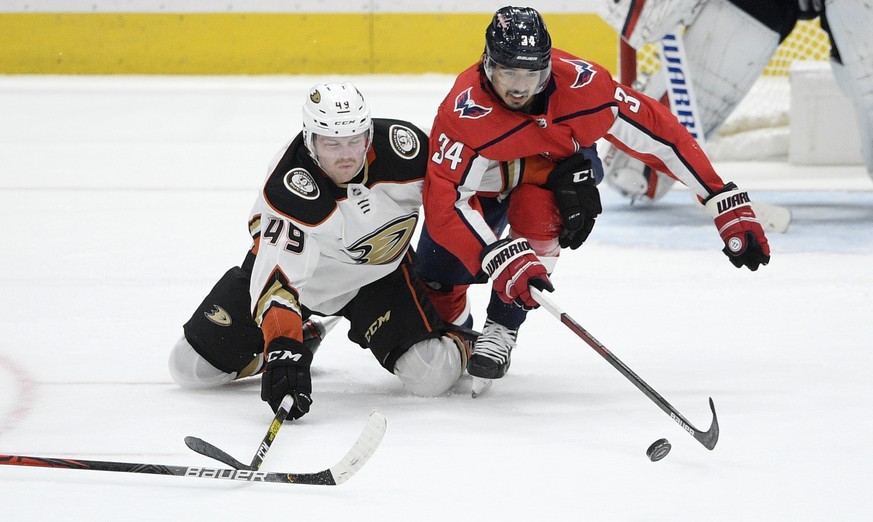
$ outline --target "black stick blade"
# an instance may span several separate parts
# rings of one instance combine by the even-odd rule
[[[693,433],[694,438],[700,442],[705,447],[710,450],[714,449],[718,441],[719,435],[719,428],[717,416],[712,398],[710,396],[709,402],[713,417],[710,429],[704,432],[697,430]]]
[[[184,440],[186,445],[192,450],[200,454],[226,464],[234,469],[243,470],[247,470],[254,469],[249,466],[244,464],[217,447],[199,438],[191,436],[186,436]]]

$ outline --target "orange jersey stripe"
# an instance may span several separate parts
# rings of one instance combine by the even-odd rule
[[[288,337],[302,342],[303,337],[302,324],[302,318],[296,313],[286,308],[276,306],[272,306],[265,315],[261,327],[264,335],[265,353],[270,342],[278,337]]]

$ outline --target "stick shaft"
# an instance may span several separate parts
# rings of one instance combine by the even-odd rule
[[[252,482],[267,482],[334,486],[344,483],[360,470],[380,445],[387,427],[387,420],[379,411],[372,411],[359,437],[341,460],[329,468],[320,471],[307,473],[280,473],[246,469],[219,469],[213,468],[77,459],[66,459],[18,455],[0,455],[0,465],[49,468],[54,469],[86,470],[206,478]]]
[[[181,466],[78,459],[63,459],[16,455],[0,455],[0,465],[35,467],[63,469],[101,471],[144,474],[178,476],[257,482],[299,483],[325,485],[335,485],[334,479],[329,470],[317,473],[291,474],[260,472],[256,470],[219,469],[214,468]]]
[[[273,420],[270,425],[266,434],[263,439],[250,464],[250,468],[256,470],[260,469],[264,459],[274,440],[278,432],[294,404],[294,398],[290,395],[286,395],[280,405]]]
[[[254,456],[250,465],[243,464],[223,450],[212,444],[197,437],[186,436],[184,440],[189,449],[239,470],[259,470],[279,430],[294,404],[294,399],[288,394],[280,404],[267,432],[260,444]]]
[[[713,449],[718,439],[719,430],[713,402],[709,399],[711,409],[713,413],[713,422],[709,430],[704,432],[697,429],[656,391],[601,343],[540,290],[531,287],[531,292],[535,300],[591,347],[624,376],[687,432],[709,449]]]

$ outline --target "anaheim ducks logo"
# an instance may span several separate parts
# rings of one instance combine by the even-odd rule
[[[419,140],[416,134],[410,129],[404,126],[398,125],[392,125],[389,129],[390,142],[393,150],[401,157],[408,160],[414,159],[418,155],[420,148]]]
[[[213,305],[212,310],[208,312],[204,312],[205,317],[210,321],[215,324],[219,326],[230,326],[232,323],[232,319],[229,313],[218,305]]]
[[[294,168],[285,174],[283,181],[286,188],[293,193],[307,200],[316,200],[320,194],[319,189],[314,180],[308,171],[302,168]]]
[[[392,262],[405,253],[417,224],[418,214],[412,214],[394,220],[375,232],[360,240],[347,249],[347,253],[359,264],[384,265]]]

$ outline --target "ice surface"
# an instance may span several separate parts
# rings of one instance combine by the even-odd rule
[[[381,409],[389,423],[382,447],[359,474],[338,488],[222,482],[183,478],[0,466],[2,520],[408,520],[614,520],[627,521],[869,520],[869,471],[873,465],[873,226],[873,184],[861,167],[799,168],[776,162],[718,164],[723,176],[751,189],[753,197],[790,207],[796,218],[787,234],[771,236],[773,262],[756,273],[736,269],[723,257],[712,221],[690,205],[688,192],[677,190],[656,206],[633,208],[604,188],[604,212],[588,244],[564,255],[554,276],[556,301],[699,428],[709,426],[708,396],[715,400],[722,436],[714,452],[704,449],[600,357],[544,311],[533,312],[521,332],[511,372],[484,396],[472,401],[467,377],[445,397],[425,399],[405,395],[396,379],[344,337],[342,322],[319,350],[315,364],[313,412],[282,429],[263,466],[270,471],[317,471],[338,461],[358,435],[370,410]],[[246,218],[270,158],[299,128],[299,107],[313,78],[1,77],[0,90],[0,453],[187,465],[215,465],[184,447],[185,435],[198,435],[247,462],[273,416],[259,398],[256,379],[213,391],[187,392],[170,383],[166,358],[189,314],[225,269],[240,262],[248,243]],[[452,79],[447,77],[367,77],[355,79],[377,116],[398,117],[427,126]],[[656,464],[646,459],[645,448],[663,436],[674,445],[669,456]],[[486,287],[472,292],[477,325],[482,326]]]

